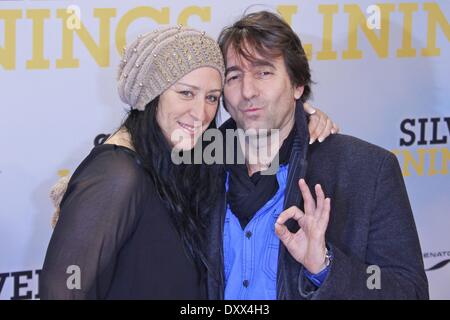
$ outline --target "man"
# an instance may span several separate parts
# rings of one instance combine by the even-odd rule
[[[355,138],[343,135],[333,135],[323,142],[310,145],[303,104],[310,94],[310,73],[307,59],[298,36],[278,15],[264,11],[247,15],[223,31],[218,39],[227,64],[224,92],[224,103],[232,118],[222,126],[222,130],[239,128],[245,130],[276,129],[279,134],[279,168],[275,175],[264,175],[268,163],[251,163],[227,166],[223,184],[225,188],[212,215],[210,247],[211,265],[208,281],[209,298],[217,299],[428,299],[428,288],[417,233],[403,179],[395,156],[386,150]],[[315,186],[315,199],[307,186]]]

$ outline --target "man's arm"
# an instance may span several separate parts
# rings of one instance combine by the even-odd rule
[[[318,289],[305,276],[303,269],[299,274],[299,291],[302,296],[309,299],[428,299],[428,284],[424,269],[420,245],[406,189],[398,162],[393,154],[388,154],[384,160],[379,172],[371,218],[366,256],[364,262],[347,253],[331,243],[326,243],[333,255],[327,277]],[[371,264],[379,267],[380,283],[375,278],[376,269],[367,269]]]

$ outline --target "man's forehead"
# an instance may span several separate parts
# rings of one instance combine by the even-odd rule
[[[242,42],[236,44],[232,43],[228,46],[226,56],[228,57],[229,56],[235,58],[241,59],[242,58],[246,58],[246,60],[249,60],[249,58],[262,58],[258,51],[259,51],[255,46],[251,44],[246,41],[240,41]]]
[[[254,49],[246,48],[243,54],[234,49],[234,47],[230,46],[227,51],[226,55],[225,60],[227,67],[237,67],[243,69],[247,69],[252,67],[265,66],[274,66],[281,57],[268,57],[264,56],[258,52]]]

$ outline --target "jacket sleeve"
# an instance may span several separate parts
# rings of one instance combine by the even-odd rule
[[[333,255],[328,276],[319,288],[314,287],[305,276],[302,269],[299,274],[298,288],[301,296],[307,299],[428,299],[428,285],[423,263],[421,250],[412,212],[400,168],[396,157],[390,152],[384,159],[381,166],[375,191],[373,207],[370,222],[365,262],[343,251],[332,243],[327,243]]]
[[[77,170],[71,180],[62,201],[60,215],[49,244],[43,268],[40,277],[40,299],[103,299],[107,293],[114,273],[117,256],[121,248],[134,229],[137,221],[140,205],[144,192],[139,174],[129,155],[114,151],[100,154],[87,165],[81,165]]]

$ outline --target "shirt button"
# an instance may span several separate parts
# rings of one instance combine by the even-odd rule
[[[251,231],[247,231],[245,234],[245,235],[249,240],[251,238],[252,234],[252,232]]]
[[[246,289],[249,285],[249,281],[248,280],[244,280],[243,283],[243,285]]]

